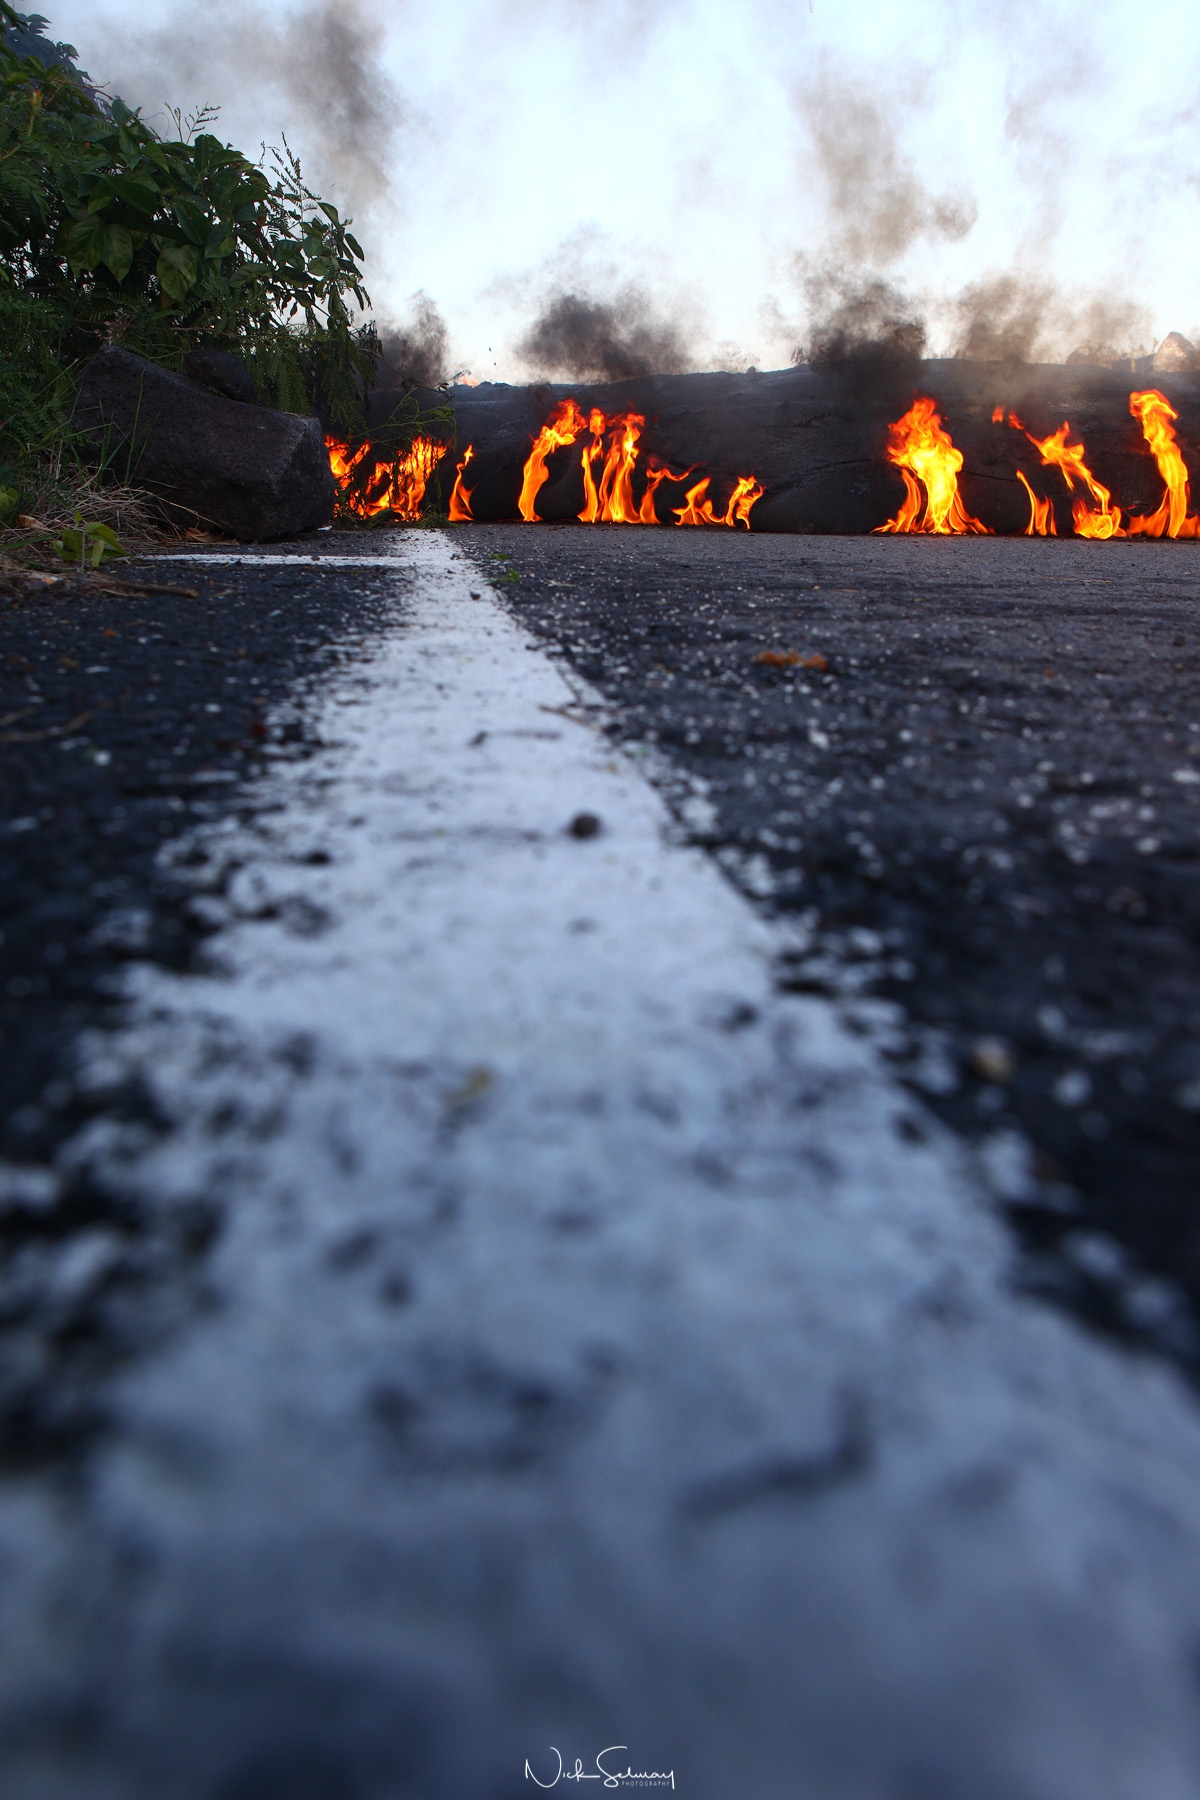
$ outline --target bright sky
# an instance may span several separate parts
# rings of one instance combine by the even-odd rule
[[[430,295],[448,322],[454,363],[481,378],[522,378],[514,346],[552,292],[574,289],[605,300],[633,281],[664,311],[687,322],[698,366],[781,366],[807,329],[804,274],[830,266],[884,276],[925,304],[934,349],[949,349],[955,332],[949,300],[966,286],[1009,272],[1052,284],[1061,300],[1042,351],[1069,351],[1088,301],[1131,301],[1142,310],[1124,329],[1148,345],[1173,328],[1200,340],[1200,7],[1182,0],[1136,7],[1119,0],[910,0],[408,0],[390,0],[370,15],[360,0],[209,0],[39,0],[92,75],[152,115],[162,104],[219,103],[219,133],[248,152],[286,131],[315,181],[354,211],[368,255],[368,282],[380,321],[404,321],[416,290]]]

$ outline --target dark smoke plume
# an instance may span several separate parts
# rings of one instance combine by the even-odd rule
[[[655,314],[646,296],[630,286],[611,305],[574,293],[559,294],[553,299],[516,346],[516,353],[539,374],[570,379],[622,379],[631,377],[685,372],[692,364],[679,325]]]
[[[854,277],[843,272],[833,272],[807,273],[803,278],[811,319],[808,345],[796,348],[792,360],[819,367],[853,363],[863,368],[894,369],[919,361],[925,350],[926,328],[913,303],[891,284],[877,276]]]
[[[1145,312],[1130,300],[1105,296],[1069,300],[1048,281],[1012,272],[989,277],[965,288],[950,301],[936,306],[906,294],[878,275],[814,268],[798,257],[796,267],[810,315],[807,342],[793,353],[793,361],[819,366],[854,365],[863,375],[893,373],[916,363],[927,351],[926,309],[943,319],[950,314],[952,356],[966,360],[1020,363],[1066,359],[1111,364],[1141,353],[1135,348],[1148,329]]]
[[[421,387],[435,387],[448,376],[448,333],[446,324],[435,304],[422,292],[414,296],[414,315],[410,325],[380,331],[381,351],[378,383],[383,387],[394,387],[410,381]]]

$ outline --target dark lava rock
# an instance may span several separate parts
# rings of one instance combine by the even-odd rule
[[[611,417],[632,412],[643,417],[641,471],[653,456],[679,477],[663,481],[654,496],[659,522],[670,525],[689,488],[706,474],[712,479],[708,495],[723,512],[738,475],[754,474],[765,490],[750,516],[750,530],[853,535],[871,533],[896,512],[905,494],[901,473],[887,461],[888,429],[921,393],[931,397],[964,462],[959,488],[965,505],[992,533],[1020,536],[1029,522],[1029,500],[1017,473],[1052,504],[1058,536],[1072,536],[1071,494],[1059,471],[1045,466],[1027,436],[1009,422],[1011,414],[1042,439],[1066,421],[1085,445],[1089,467],[1119,505],[1136,513],[1153,513],[1163,496],[1162,481],[1128,401],[1132,391],[1152,385],[1163,390],[1179,414],[1178,436],[1186,456],[1200,450],[1200,383],[1185,371],[1141,373],[1134,369],[944,360],[889,362],[849,357],[841,363],[774,371],[718,372],[632,378],[602,385],[580,382],[519,387],[490,383],[449,389],[459,446],[474,449],[468,484],[475,521],[515,520],[523,466],[538,431],[559,401],[573,395],[585,415],[595,406]],[[585,504],[581,452],[586,436],[548,457],[549,478],[536,499],[537,515],[546,522],[574,523]],[[447,505],[457,459],[446,457],[431,485]],[[641,502],[643,474],[634,477],[634,502]]]
[[[102,453],[117,476],[159,495],[171,515],[189,522],[200,521],[245,541],[265,541],[293,535],[325,523],[332,514],[336,490],[318,420],[235,401],[121,348],[107,347],[86,368],[74,414],[75,423]]]
[[[255,396],[253,378],[243,362],[233,354],[213,348],[207,347],[193,350],[185,357],[185,372],[190,379],[209,389],[235,401],[253,403]]]

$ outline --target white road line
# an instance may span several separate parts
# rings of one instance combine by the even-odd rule
[[[192,553],[166,553],[153,555],[152,562],[181,562],[218,565],[247,564],[274,566],[292,565],[332,567],[394,567],[408,540],[403,534],[397,534],[397,548],[392,554],[370,555],[335,552],[317,553],[262,553],[252,546],[238,552],[199,551]]]
[[[34,1514],[10,1495],[0,1501],[0,1597],[37,1627],[27,1667],[0,1675],[0,1701],[25,1707],[69,1665],[100,1675],[132,1742],[150,1742],[186,1796],[229,1791],[265,1741],[298,1742],[351,1691],[373,1725],[423,1707],[436,1741],[423,1793],[516,1793],[524,1758],[628,1744],[634,1767],[674,1766],[692,1800],[975,1794],[994,1800],[1193,1800],[1200,1780],[1195,1650],[1200,1641],[1200,1428],[1191,1398],[1171,1373],[1121,1356],[1006,1288],[1007,1240],[953,1145],[910,1101],[825,1002],[776,993],[769,966],[777,941],[701,853],[671,845],[662,804],[632,766],[571,714],[578,697],[439,535],[419,533],[401,546],[395,621],[361,666],[332,678],[319,715],[328,748],[262,778],[249,820],[199,832],[206,867],[230,870],[207,977],[138,972],[126,1028],[92,1052],[96,1083],[139,1072],[175,1126],[160,1142],[118,1125],[77,1146],[155,1204],[219,1199],[227,1222],[211,1258],[212,1305],[173,1346],[135,1368],[120,1387],[120,1430],[74,1512]],[[57,1600],[74,1582],[94,1596],[92,1637]],[[125,1546],[137,1546],[137,1578],[100,1581]],[[586,840],[566,829],[585,810],[604,823]]]

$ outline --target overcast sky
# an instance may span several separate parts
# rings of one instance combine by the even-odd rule
[[[1036,353],[1062,355],[1090,333],[1150,344],[1173,328],[1200,337],[1200,7],[1177,0],[1136,7],[1117,0],[1002,0],[985,6],[947,0],[388,0],[373,10],[355,0],[42,0],[54,35],[74,42],[89,73],[153,116],[164,105],[219,104],[219,134],[249,152],[286,131],[314,181],[356,215],[377,316],[402,323],[420,290],[445,314],[454,362],[480,378],[522,378],[516,343],[553,293],[571,290],[609,300],[632,283],[686,330],[696,366],[780,366],[804,339],[830,272],[849,282],[878,274],[920,300],[935,349],[950,350],[962,330],[954,296],[1004,274],[1043,289]]]

